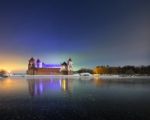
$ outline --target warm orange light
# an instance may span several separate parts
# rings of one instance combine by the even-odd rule
[[[100,86],[105,82],[99,78],[95,78],[93,82],[96,86]]]
[[[8,73],[12,73],[10,72],[13,71],[25,70],[26,66],[24,65],[22,65],[18,64],[17,66],[17,64],[13,66],[9,65],[11,66],[9,66],[5,64],[1,65],[0,64],[0,69],[6,70]]]
[[[25,71],[27,68],[27,59],[24,58],[20,56],[12,55],[6,55],[8,56],[4,55],[1,55],[0,64],[0,69],[6,70],[6,71],[10,73],[10,72],[17,71]]]
[[[0,81],[0,93],[1,95],[5,93],[6,94],[8,94],[13,93],[11,94],[22,92],[20,91],[26,90],[27,86],[27,85],[26,81],[25,81],[18,79],[13,78],[9,79],[11,78],[7,78],[4,80]]]

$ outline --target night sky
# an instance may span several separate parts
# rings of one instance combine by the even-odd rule
[[[124,65],[134,65],[138,66],[143,65],[150,65],[150,0],[16,0],[1,0],[0,3],[0,67],[8,70],[17,71],[22,71],[27,69],[28,58],[32,57],[38,58],[42,61],[46,63],[61,63],[71,57],[74,64],[76,70],[82,67],[92,68],[98,65],[123,66]]]

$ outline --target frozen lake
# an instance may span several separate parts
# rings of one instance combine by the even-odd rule
[[[0,120],[26,120],[24,119],[33,120],[31,119],[38,120],[48,120],[52,119],[53,120],[57,119],[58,120],[77,120],[81,119],[90,120],[118,120],[122,119],[123,120],[150,120],[150,78],[134,78],[118,79],[92,78],[84,77],[80,78],[64,77],[63,76],[57,77],[52,76],[47,78],[35,78],[29,77],[31,78],[20,77],[4,78],[0,78]]]

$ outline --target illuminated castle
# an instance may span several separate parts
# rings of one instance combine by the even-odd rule
[[[67,62],[68,63],[64,62],[61,64],[46,64],[42,62],[38,59],[36,61],[33,57],[29,59],[28,66],[27,74],[32,75],[59,75],[63,74],[67,75],[68,74],[72,74],[73,68],[73,63],[71,58],[69,58]]]

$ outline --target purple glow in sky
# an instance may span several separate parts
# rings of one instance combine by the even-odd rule
[[[22,1],[14,0],[1,0],[0,5],[0,66],[7,69],[12,65],[12,69],[14,68],[14,64],[17,64],[15,69],[19,70],[20,69],[26,70],[27,60],[33,56],[40,58],[46,63],[56,63],[58,64],[64,61],[70,57],[72,58],[75,64],[73,65],[77,68],[84,67],[90,67],[92,68],[98,65],[113,65],[117,66],[122,65],[150,65],[150,6],[150,0],[104,0],[106,1],[96,0],[92,1],[90,0],[62,0],[50,1],[20,0]]]

